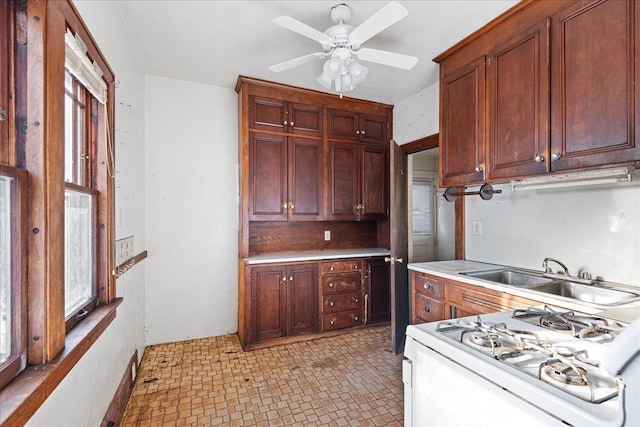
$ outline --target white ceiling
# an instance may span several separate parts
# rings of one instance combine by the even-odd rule
[[[321,73],[322,61],[315,62],[276,74],[267,68],[271,65],[321,50],[319,43],[273,24],[272,19],[281,15],[287,15],[323,32],[332,25],[329,15],[330,8],[342,0],[320,1],[180,1],[120,0],[120,5],[133,37],[143,65],[145,73],[229,88],[233,88],[239,74],[318,90],[327,91],[314,80]],[[423,89],[438,80],[438,68],[432,59],[516,3],[512,0],[487,1],[483,0],[449,0],[415,1],[399,0],[409,12],[408,16],[366,42],[363,46],[416,56],[420,59],[415,67],[408,71],[366,62],[369,69],[368,77],[348,96],[393,104]],[[351,25],[356,27],[384,5],[386,1],[351,1],[346,2],[352,9]]]

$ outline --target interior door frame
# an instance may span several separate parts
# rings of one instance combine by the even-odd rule
[[[402,353],[406,327],[409,323],[410,316],[409,309],[409,293],[408,272],[406,264],[408,253],[408,207],[407,203],[408,195],[407,173],[406,172],[408,155],[439,147],[439,134],[434,134],[399,146],[392,139],[390,145],[390,180],[391,184],[390,213],[390,244],[391,258],[403,258],[403,263],[397,262],[391,266],[390,282],[391,290],[391,314],[392,348],[395,354]],[[455,202],[455,259],[464,259],[465,253],[464,224],[464,198],[460,197]]]

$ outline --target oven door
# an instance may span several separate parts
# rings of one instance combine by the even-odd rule
[[[411,339],[410,363],[404,365],[404,370],[411,370],[410,377],[408,372],[402,372],[405,378],[405,426],[456,426],[467,425],[472,426],[555,425],[565,425],[559,419],[536,407],[478,374],[431,349]]]

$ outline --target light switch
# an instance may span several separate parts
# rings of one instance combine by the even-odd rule
[[[478,236],[482,235],[482,225],[481,221],[477,220],[473,220],[472,223],[472,234],[474,235],[478,235]]]

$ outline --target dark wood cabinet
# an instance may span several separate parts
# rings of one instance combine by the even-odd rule
[[[330,109],[328,112],[328,121],[329,125],[328,134],[328,139],[335,139],[370,143],[388,145],[389,141],[389,117],[351,111],[337,110]]]
[[[257,343],[283,337],[315,332],[318,330],[317,313],[318,278],[318,263],[313,263],[288,265],[279,264],[251,267],[250,279],[251,297],[251,309],[250,334],[252,343]]]
[[[496,47],[488,56],[489,67],[488,78],[489,112],[487,163],[487,180],[495,180],[525,175],[546,173],[549,169],[549,90],[549,20],[545,19],[533,27],[513,37],[506,42]]]
[[[551,169],[557,171],[640,160],[640,88],[635,87],[640,81],[640,48],[638,44],[640,29],[640,7],[637,1],[603,1],[577,2],[559,13],[552,16],[551,59],[551,106],[552,110]]]
[[[640,162],[640,91],[636,87],[640,77],[640,2],[629,0],[593,0],[571,1],[560,0],[552,2],[522,2],[435,59],[440,65],[440,160],[441,186],[466,186],[488,181],[505,182],[511,179],[557,172],[573,171]]]
[[[441,75],[440,134],[440,185],[445,187],[482,182],[484,178],[485,136],[485,56],[483,55],[458,69],[446,74]]]
[[[366,259],[364,272],[365,292],[365,319],[367,324],[381,322],[390,321],[391,317],[390,278],[390,264],[385,262],[383,258]]]
[[[388,149],[383,147],[367,146],[360,144],[332,141],[329,145],[328,209],[327,219],[336,220],[357,220],[386,219],[388,204]]]
[[[323,107],[315,106],[256,96],[250,96],[249,103],[249,127],[256,130],[280,132],[281,133],[292,133],[309,136],[323,137]]]
[[[541,304],[537,301],[515,296],[495,290],[447,279],[437,276],[411,270],[411,293],[412,307],[411,320],[413,324],[437,321],[453,318],[470,316],[506,310],[524,308]]]
[[[274,134],[251,133],[249,145],[250,154],[249,159],[250,176],[249,197],[249,219],[254,221],[319,220],[323,215],[322,191],[323,175],[323,157],[322,140]]]
[[[321,306],[322,330],[325,331],[360,325],[364,322],[363,266],[363,261],[359,259],[352,259],[348,260],[340,260],[328,261],[321,263]]]

